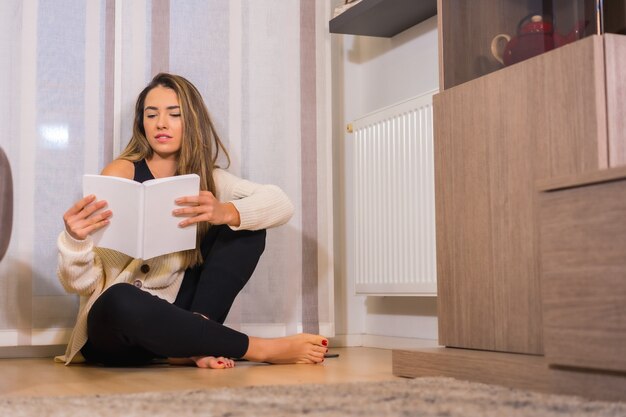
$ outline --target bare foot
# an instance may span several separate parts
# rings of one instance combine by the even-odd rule
[[[232,368],[235,366],[235,362],[232,359],[221,357],[206,356],[208,357],[192,357],[191,359],[195,362],[196,366],[200,368],[211,369],[221,369]]]
[[[292,364],[296,363],[311,364],[320,363],[324,361],[324,355],[328,350],[328,340],[322,336],[309,334],[298,334],[293,336],[271,339],[249,337],[249,346],[247,351],[243,358],[251,361],[260,362],[266,362],[278,364]]]
[[[236,365],[233,360],[227,358],[221,357],[206,356],[206,357],[178,358],[168,358],[168,362],[172,365],[194,365],[200,368],[211,369],[221,369],[232,368]]]

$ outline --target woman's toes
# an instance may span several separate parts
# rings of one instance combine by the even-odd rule
[[[314,345],[313,349],[314,351],[323,355],[328,352],[328,348],[321,346]]]
[[[216,363],[222,368],[232,368],[235,366],[235,362],[232,359],[223,357],[220,357],[215,360],[217,361]]]
[[[195,362],[197,367],[202,368],[219,369],[223,369],[227,367],[227,363],[225,358],[219,357],[221,358],[217,358],[210,356],[205,357],[196,357],[192,358]]]

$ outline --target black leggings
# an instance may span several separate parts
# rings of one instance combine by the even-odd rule
[[[186,358],[194,356],[222,356],[240,359],[248,349],[248,336],[222,325],[235,298],[250,278],[265,247],[265,231],[233,231],[227,226],[211,226],[201,245],[204,261],[202,265],[187,270],[176,300],[173,304],[159,298],[128,284],[116,284],[107,289],[95,302],[88,315],[88,341],[80,351],[88,361],[113,366],[128,366],[146,364],[154,359],[170,357]]]

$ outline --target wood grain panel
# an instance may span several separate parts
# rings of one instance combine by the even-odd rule
[[[537,189],[540,191],[554,191],[562,189],[573,188],[600,183],[620,180],[626,177],[626,166],[613,167],[614,168],[585,172],[584,173],[559,177],[548,178],[537,181]]]
[[[391,354],[390,350],[358,347],[348,348],[331,348],[331,353],[338,353],[339,357],[326,359],[322,366],[285,365],[275,366],[251,362],[237,362],[235,367],[227,372],[214,372],[189,366],[179,366],[157,365],[131,368],[125,367],[105,367],[94,365],[73,365],[68,367],[54,362],[51,357],[36,359],[0,359],[0,367],[2,374],[0,378],[0,393],[2,397],[26,396],[99,395],[179,390],[195,390],[216,388],[270,385],[296,385],[310,383],[320,384],[394,380],[399,379],[391,374]],[[23,353],[27,348],[32,351],[33,346],[22,346],[19,353]],[[206,415],[214,414],[207,404]],[[86,408],[84,416],[93,415]],[[56,350],[59,355],[65,348]],[[0,348],[1,355],[7,348]]]
[[[626,174],[622,179],[542,193],[540,198],[541,216],[541,261],[545,348],[546,356],[551,363],[626,372],[626,221]]]
[[[626,36],[620,35],[607,34],[603,36],[605,42],[607,113],[608,143],[609,151],[609,163],[611,167],[626,165],[626,78],[624,75],[624,68],[626,68]]]
[[[494,291],[490,258],[491,254],[491,239],[488,171],[484,168],[488,162],[487,142],[482,140],[482,135],[466,135],[464,124],[457,121],[482,117],[480,107],[475,106],[472,95],[458,95],[454,101],[447,103],[444,96],[434,96],[435,160],[435,181],[437,268],[439,343],[454,346],[465,346],[495,348],[493,302],[481,302]]]
[[[626,396],[626,374],[591,372],[580,372],[570,369],[551,367],[544,356],[540,356],[446,348],[426,348],[417,350],[397,350],[392,352],[393,375],[405,377],[445,376],[459,379],[499,385],[548,393],[577,395],[596,400],[623,401]]]
[[[606,166],[606,133],[597,126],[604,124],[605,110],[603,78],[602,38],[595,36],[558,49],[442,92],[436,97],[434,105],[436,184],[439,331],[440,345],[502,351],[539,354],[543,352],[541,315],[536,180],[588,171]]]

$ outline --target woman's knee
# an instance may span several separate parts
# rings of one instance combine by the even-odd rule
[[[254,231],[245,231],[233,232],[236,233],[241,233],[241,235],[236,237],[236,239],[240,239],[243,245],[249,253],[256,257],[260,257],[264,251],[266,243],[266,229]]]
[[[212,231],[211,236],[206,236],[202,243],[202,250],[204,259],[210,258],[211,253],[219,252],[221,257],[225,256],[228,258],[243,259],[241,260],[249,259],[257,261],[264,251],[266,243],[266,229],[253,231],[247,230],[234,231],[226,225],[211,226]]]
[[[261,256],[265,248],[266,240],[266,231],[265,229],[253,231],[248,230],[234,231],[227,226],[222,233],[222,241],[227,242],[238,247],[242,251],[254,255]]]
[[[239,271],[243,279],[247,281],[255,270],[260,258],[264,252],[266,239],[266,230],[252,231],[233,231],[229,229],[229,232],[222,248],[218,251],[220,258],[227,262],[234,264]]]
[[[89,325],[106,322],[110,325],[116,326],[122,322],[127,322],[132,318],[138,316],[142,303],[138,302],[138,298],[142,296],[141,290],[127,283],[119,283],[113,285],[104,291],[96,301],[90,310],[88,318]]]

